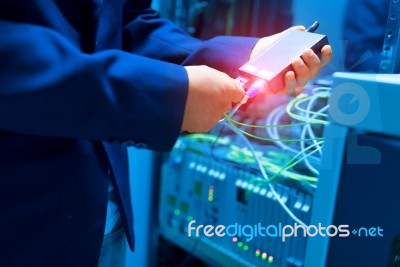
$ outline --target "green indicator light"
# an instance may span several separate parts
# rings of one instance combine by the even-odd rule
[[[183,212],[188,212],[189,208],[189,207],[188,203],[184,202],[181,203],[181,208]]]
[[[174,214],[177,216],[179,216],[181,212],[179,209],[175,209]]]
[[[189,222],[193,220],[193,217],[192,216],[188,216],[187,219],[188,223]]]
[[[261,254],[259,249],[258,248],[255,252],[255,256],[257,257],[261,256],[259,255]]]
[[[249,249],[248,245],[246,245],[242,248],[246,251]]]
[[[262,260],[266,260],[267,258],[267,253],[263,252],[265,253],[262,253],[262,257],[261,255]]]
[[[243,243],[242,242],[238,242],[238,247],[242,247],[243,245]]]
[[[200,196],[202,192],[202,184],[200,182],[196,181],[194,185],[194,191],[195,195]]]
[[[168,201],[167,201],[169,205],[174,206],[176,204],[176,200],[175,197],[171,196],[169,196],[168,199]]]
[[[268,259],[268,263],[271,263],[269,264],[273,263],[273,256],[269,256]]]

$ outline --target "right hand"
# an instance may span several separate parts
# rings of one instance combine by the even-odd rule
[[[210,130],[212,126],[218,122],[222,118],[224,113],[232,109],[232,103],[240,102],[244,96],[244,90],[235,79],[230,78],[227,74],[206,66],[186,66],[185,68],[187,72],[189,82],[188,93],[182,126],[182,131],[195,132],[206,132]]]
[[[321,56],[320,58],[315,54],[313,50],[309,49],[305,49],[302,54],[300,58],[295,58],[292,62],[293,71],[288,71],[285,75],[285,79],[286,91],[281,93],[287,93],[290,95],[296,95],[300,93],[309,80],[315,77],[320,69],[330,61],[332,57],[332,50],[330,45],[325,45],[321,50]],[[282,32],[266,37],[262,38],[257,42],[252,51],[250,55],[250,59],[253,59],[261,53],[280,38],[287,32],[293,30],[304,31],[306,30],[304,26],[294,26]]]

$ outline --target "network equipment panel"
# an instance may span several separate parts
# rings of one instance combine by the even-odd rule
[[[209,134],[192,134],[179,138],[173,150],[163,163],[162,169],[159,220],[161,234],[169,240],[213,266],[278,266],[299,267],[304,266],[305,252],[307,240],[304,229],[310,222],[314,192],[316,188],[317,177],[322,141],[321,137],[327,98],[331,89],[324,87],[312,88],[292,100],[286,96],[256,97],[246,111],[238,110],[233,117],[227,116],[224,121]],[[297,237],[286,236],[291,230],[284,227],[296,227]],[[225,227],[224,236],[217,236],[216,227]],[[208,228],[210,236],[205,234],[207,224],[213,226]]]
[[[278,94],[283,85],[284,75],[291,67],[292,60],[300,56],[303,50],[310,47],[318,51],[328,42],[326,36],[312,33],[291,30],[285,33],[268,49],[241,67],[238,79],[246,91],[244,99],[233,108],[209,134],[197,134],[181,137],[167,160],[163,163],[159,217],[160,231],[163,236],[210,264],[218,266],[277,266],[300,267],[304,266],[308,228],[311,216],[313,197],[316,186],[320,158],[323,144],[322,130],[326,122],[326,101],[330,94],[330,88],[324,87],[310,88],[305,92],[294,98]],[[266,64],[275,54],[287,54],[287,46],[295,46],[286,57],[275,60],[275,64]],[[242,104],[247,104],[244,109],[239,109]],[[310,30],[319,26],[317,22]],[[267,96],[271,92],[277,94]]]
[[[220,266],[303,266],[306,238],[288,238],[284,243],[279,235],[280,225],[293,224],[292,220],[282,208],[267,185],[259,182],[260,179],[256,171],[237,164],[231,165],[216,160],[212,157],[209,144],[189,137],[183,137],[178,142],[170,159],[164,163],[162,173],[162,186],[161,203],[160,216],[161,232],[166,237],[200,258]],[[304,189],[287,184],[275,183],[274,188],[280,197],[296,216],[305,222],[309,223],[312,198],[312,193]],[[194,220],[193,227],[200,225],[235,225],[230,233],[239,232],[239,225],[243,232],[230,236],[218,237],[196,236],[195,230],[191,230],[190,237],[188,230],[189,223]],[[256,227],[266,227],[272,225],[269,232],[276,237],[269,237],[255,236]],[[264,158],[279,165],[276,155],[280,153],[276,148],[271,148]],[[233,152],[227,148],[223,148],[216,152],[228,155]],[[252,228],[242,229],[249,224]]]

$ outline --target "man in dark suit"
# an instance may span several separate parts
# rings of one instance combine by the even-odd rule
[[[388,13],[390,4],[390,0],[383,0],[379,1],[371,0],[351,0],[348,3],[345,15],[344,28],[343,32],[344,40],[347,41],[347,51],[345,59],[346,68],[350,71],[359,72],[379,72],[380,62]]]
[[[125,236],[131,249],[134,250],[133,215],[129,187],[126,146],[156,150],[169,150],[181,131],[207,131],[231,106],[232,102],[241,101],[244,91],[230,76],[235,77],[238,67],[272,41],[275,37],[261,39],[249,38],[218,37],[205,42],[192,38],[167,21],[161,19],[150,7],[151,1],[129,0],[28,0],[0,1],[0,230],[0,266],[97,266],[100,258],[110,258],[107,237],[117,232]],[[294,70],[286,74],[287,88],[301,86],[331,57],[330,46],[322,48],[322,61],[311,51],[305,51],[302,58],[293,63]]]

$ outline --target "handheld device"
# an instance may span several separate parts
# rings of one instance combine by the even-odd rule
[[[301,57],[302,52],[309,47],[319,56],[323,46],[329,44],[327,36],[314,33],[320,24],[316,21],[305,31],[292,30],[288,31],[256,57],[247,62],[239,68],[240,76],[237,78],[246,91],[245,98],[229,112],[228,116],[232,116],[236,111],[250,99],[260,93],[265,91],[276,92],[284,88],[285,84],[284,78],[286,73],[292,69],[291,63],[296,58]]]
[[[304,31],[291,30],[283,34],[280,38],[261,53],[261,54],[247,62],[239,68],[240,74],[240,78],[244,85],[245,89],[250,88],[255,85],[264,85],[263,89],[275,92],[281,90],[285,85],[284,77],[287,72],[292,69],[291,63],[296,58],[301,57],[302,52],[306,49],[311,48],[318,56],[323,46],[328,44],[328,40],[326,35],[317,34],[309,31],[304,32]],[[311,26],[310,29],[315,30],[317,26]]]

